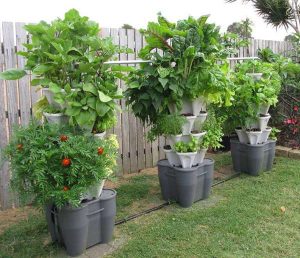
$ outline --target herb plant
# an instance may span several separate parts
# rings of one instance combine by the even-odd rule
[[[193,137],[192,138],[189,142],[186,142],[180,141],[175,144],[175,151],[181,153],[197,152],[199,148],[199,144],[197,138]]]
[[[203,137],[200,142],[200,148],[202,149],[206,149],[210,148],[215,149],[222,147],[221,143],[223,135],[223,124],[225,120],[225,116],[216,116],[215,112],[211,109],[210,109],[208,117],[203,126],[203,130],[207,132],[206,133]]]
[[[55,125],[46,124],[40,125],[33,121],[28,127],[20,127],[15,129],[13,136],[6,150],[7,157],[9,158],[12,170],[11,186],[17,191],[24,202],[34,199],[34,202],[38,205],[44,205],[51,202],[60,207],[67,204],[74,206],[80,205],[80,197],[90,186],[106,178],[111,175],[116,165],[116,161],[118,144],[114,136],[104,140],[91,136],[84,135],[83,133],[72,128],[62,128]]]
[[[185,122],[186,122],[186,118],[183,116],[176,114],[170,114],[168,115],[161,115],[153,126],[148,134],[148,138],[150,141],[154,141],[158,136],[163,135],[168,136],[173,135],[177,135],[182,133],[182,127]]]

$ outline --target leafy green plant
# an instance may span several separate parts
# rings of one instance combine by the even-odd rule
[[[17,191],[24,202],[34,199],[34,202],[38,205],[43,205],[52,202],[59,207],[68,204],[75,206],[79,206],[81,195],[92,185],[111,175],[116,164],[118,143],[114,136],[104,140],[91,136],[85,135],[80,131],[70,128],[64,128],[48,124],[41,125],[36,122],[32,122],[28,127],[20,127],[15,129],[12,139],[6,149],[6,154],[10,161],[12,172],[11,186]]]
[[[186,121],[186,117],[176,114],[171,114],[167,115],[163,115],[158,118],[156,122],[153,126],[148,134],[148,140],[153,141],[159,136],[162,135],[168,136],[171,135],[177,135],[182,133],[182,127]]]
[[[199,144],[197,138],[193,137],[192,138],[189,142],[186,142],[180,141],[175,144],[175,151],[180,153],[184,153],[195,152],[199,149]]]
[[[208,117],[203,126],[203,130],[207,132],[206,133],[200,142],[200,148],[202,149],[206,149],[210,148],[215,149],[222,147],[221,143],[223,135],[224,135],[223,130],[223,124],[226,118],[227,117],[223,116],[217,117],[213,109],[210,109],[209,112]]]
[[[66,105],[65,113],[70,117],[71,124],[79,125],[92,131],[100,127],[100,123],[108,124],[107,120],[112,121],[111,117],[115,115],[116,104],[114,100],[122,98],[122,91],[118,87],[116,83],[116,78],[123,78],[121,71],[132,70],[132,68],[116,66],[112,67],[103,63],[112,59],[115,54],[121,51],[126,51],[113,44],[111,38],[100,38],[99,35],[100,30],[98,24],[79,14],[77,10],[71,9],[65,14],[64,19],[58,18],[49,24],[43,21],[37,24],[31,24],[24,26],[31,38],[31,43],[25,45],[27,51],[18,53],[26,58],[25,70],[14,69],[3,72],[0,77],[4,79],[18,79],[25,75],[27,71],[33,74],[31,85],[49,88],[54,94],[54,99],[57,103]]]
[[[278,134],[282,131],[274,127],[273,126],[270,134],[269,137],[271,140],[275,140],[276,142]]]
[[[211,102],[220,104],[229,105],[233,93],[231,89],[232,84],[227,76],[227,69],[226,58],[230,52],[219,32],[219,28],[213,24],[207,23],[208,16],[203,16],[198,19],[191,17],[187,19],[178,21],[176,24],[168,21],[162,16],[158,14],[158,22],[149,22],[146,30],[142,30],[147,44],[140,52],[139,55],[142,59],[151,60],[151,64],[147,63],[142,64],[138,70],[129,74],[128,84],[129,86],[125,93],[127,104],[131,106],[134,114],[144,122],[155,123],[159,115],[169,113],[168,106],[174,103],[178,109],[182,106],[182,98],[194,99],[200,96],[205,96]],[[218,60],[224,65],[217,65]]]

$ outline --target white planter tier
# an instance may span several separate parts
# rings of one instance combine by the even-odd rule
[[[183,99],[182,109],[181,109],[180,113],[183,114],[193,114],[193,108],[192,101],[187,99]]]
[[[269,104],[260,104],[259,109],[259,114],[267,115],[269,110],[270,106]]]
[[[57,124],[61,125],[64,124],[68,124],[69,118],[69,117],[61,113],[54,114],[43,112],[44,117],[45,117],[48,122],[48,123],[53,124]]]
[[[182,135],[189,135],[192,130],[196,117],[197,116],[186,116],[184,117],[188,120],[187,121],[182,127]]]
[[[260,141],[261,136],[262,132],[263,131],[246,131],[246,135],[247,134],[250,145],[255,145],[259,143]]]
[[[177,142],[181,141],[182,134],[178,134],[180,135],[176,135],[166,136],[166,137],[168,141],[171,146],[171,148],[174,148],[174,146]]]
[[[106,131],[105,131],[101,133],[98,133],[94,134],[94,137],[102,139],[104,139],[105,135],[106,135]]]
[[[171,149],[165,149],[164,147],[164,151],[166,155],[167,159],[171,166],[180,166],[181,163],[179,158],[175,151],[174,151]]]
[[[181,164],[182,168],[191,168],[194,162],[194,160],[197,154],[197,152],[182,153],[176,152],[176,153],[179,157]]]
[[[264,131],[267,127],[269,120],[271,117],[268,113],[268,115],[264,117],[259,117],[258,120],[258,128],[262,131]]]
[[[193,100],[192,103],[192,111],[193,115],[197,116],[199,115],[201,111],[206,111],[206,101],[204,97],[198,97],[198,98]]]
[[[248,135],[246,134],[246,130],[242,129],[235,129],[236,132],[240,143],[248,143]]]
[[[199,141],[207,132],[205,131],[197,133],[191,133],[191,136],[195,138]]]
[[[259,143],[263,143],[267,142],[269,136],[272,130],[272,129],[271,127],[267,127],[266,129],[262,131],[262,133],[260,137]]]
[[[84,200],[84,199],[89,200],[91,200],[95,198],[99,198],[102,192],[104,186],[105,180],[103,180],[99,182],[89,187],[89,188],[86,193],[83,194],[81,199]]]
[[[248,73],[246,74],[250,76],[256,81],[257,81],[261,79],[263,74],[264,73]]]
[[[198,117],[197,118],[197,122],[200,122],[198,123],[203,124],[205,121],[207,117],[207,113],[199,113]]]
[[[197,156],[196,154],[193,164],[193,166],[195,166],[202,163],[204,161],[205,155],[207,151],[207,149],[201,149],[197,152]]]

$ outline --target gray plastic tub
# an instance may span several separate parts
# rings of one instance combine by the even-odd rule
[[[231,139],[231,153],[233,165],[234,170],[238,172],[243,172],[255,176],[259,175],[260,172],[267,171],[271,170],[273,163],[275,155],[275,151],[276,141],[268,140],[266,143],[253,145],[240,143],[237,139]]]
[[[85,249],[99,243],[108,243],[112,239],[115,221],[116,209],[116,191],[109,189],[104,189],[99,199],[97,199],[83,203],[80,207],[74,208],[66,206],[58,210],[54,205],[49,205],[45,207],[45,210],[48,227],[52,240],[57,242],[65,246],[67,254],[71,256],[76,256],[82,254]]]
[[[179,203],[183,207],[190,207],[194,202],[199,200],[208,198],[213,180],[214,166],[214,161],[211,159],[205,159],[203,163],[197,166],[190,168],[185,169],[181,168],[172,167],[167,160],[160,160],[157,165],[158,165],[158,173],[161,190],[163,199],[167,201],[175,201]]]

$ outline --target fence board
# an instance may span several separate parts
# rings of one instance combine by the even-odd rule
[[[123,99],[121,100],[122,116],[122,133],[123,153],[123,173],[126,173],[125,174],[130,172],[130,149],[129,142],[130,144],[129,131],[129,116],[128,111],[125,104],[125,100]],[[126,31],[126,29],[121,29],[119,30],[120,40],[120,46],[123,47],[127,47],[128,45]],[[120,56],[120,60],[128,60],[128,58],[127,54],[121,52]],[[126,88],[125,81],[121,81],[121,87],[124,91]]]
[[[7,143],[8,137],[7,127],[6,110],[6,92],[5,85],[4,81],[0,79],[0,158],[5,147]],[[8,162],[4,162],[0,160],[0,209],[6,209],[10,207],[10,198],[8,189],[9,189],[10,172],[9,171]],[[0,55],[0,71],[1,73],[4,69],[4,55],[2,52],[2,48],[1,46]],[[0,39],[2,35],[0,30]]]
[[[117,171],[117,175],[122,175],[123,173],[123,167],[122,160],[123,155],[122,136],[122,128],[121,111],[117,111],[116,113],[116,117],[117,121],[113,131],[114,131],[114,134],[116,134],[118,140],[119,146],[119,154],[120,154],[117,160],[118,167],[116,173]],[[114,44],[119,45],[119,33],[118,29],[114,28],[113,27],[110,31],[110,35]],[[117,79],[118,87],[121,87],[121,83],[119,79],[118,81]],[[115,101],[121,106],[121,101],[119,100]],[[119,54],[115,57],[118,59],[120,59],[120,55]]]
[[[24,125],[28,124],[30,120],[31,116],[30,111],[30,84],[29,79],[30,79],[28,75],[27,75],[18,81],[19,87],[19,94],[20,112],[20,116],[21,124]],[[27,34],[24,28],[25,23],[17,23],[15,24],[16,34],[16,50],[19,51],[24,51],[27,49],[22,45],[27,42]],[[17,56],[17,67],[23,69],[25,64],[25,58],[21,56]]]
[[[137,124],[136,117],[130,112],[128,112],[129,126],[129,134],[130,154],[130,172],[134,172],[138,171],[137,149]],[[128,48],[132,49],[134,52],[128,54],[128,60],[132,60],[136,59],[135,48],[135,30],[131,29],[127,29],[127,42]]]
[[[138,167],[138,171],[145,168],[145,151],[144,132],[144,128],[142,122],[141,123],[140,119],[136,119],[137,127],[137,157]],[[135,54],[137,58],[138,56],[138,54],[142,47],[143,41],[143,39],[141,34],[137,29],[135,32]]]

